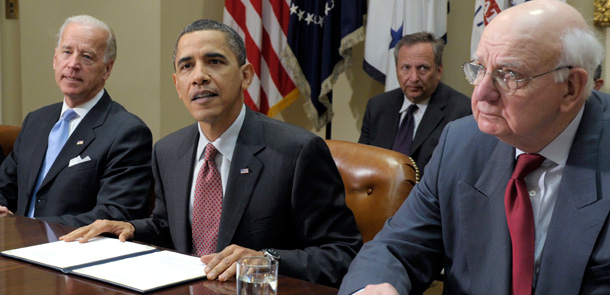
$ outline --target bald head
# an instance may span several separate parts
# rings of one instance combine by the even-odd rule
[[[593,73],[603,57],[603,48],[578,11],[565,3],[555,0],[534,0],[507,9],[494,18],[484,30],[474,57],[475,63],[480,65],[484,74],[477,83],[472,98],[473,114],[483,132],[496,136],[501,140],[526,152],[534,153],[539,151],[560,134],[578,113],[589,96],[593,85]],[[512,83],[512,89],[507,90],[507,83]]]
[[[500,46],[522,60],[514,60],[515,66],[524,67],[526,71],[531,69],[534,74],[542,65],[549,65],[549,67],[570,66],[583,68],[588,74],[588,83],[584,86],[583,96],[588,97],[593,86],[593,73],[603,57],[603,48],[596,38],[594,33],[589,29],[585,20],[575,8],[563,2],[555,0],[533,0],[507,9],[494,18],[484,30],[479,45],[486,45],[478,48],[475,57],[486,53],[480,51]],[[557,81],[565,79],[565,71],[559,71],[553,74]]]
[[[567,30],[576,28],[586,30],[587,26],[586,22],[580,13],[571,6],[563,2],[554,0],[538,0],[536,1],[531,1],[509,8],[492,20],[488,28],[488,33],[499,30],[504,31],[510,31],[516,34],[523,34],[541,43],[551,42],[554,45],[561,43],[561,37]]]
[[[587,29],[587,24],[581,14],[573,7],[563,2],[555,0],[536,0],[523,3],[507,9],[492,20],[490,24],[501,25],[499,24],[509,25],[515,29],[528,30],[537,29],[535,30],[544,34],[555,33],[559,33],[563,31],[567,28],[574,28]]]

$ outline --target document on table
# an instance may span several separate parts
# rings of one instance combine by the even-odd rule
[[[204,270],[205,264],[201,262],[198,257],[191,256],[169,251],[157,251],[149,254],[127,258],[107,263],[90,266],[73,270],[73,273],[79,275],[100,280],[141,292],[147,292],[168,286],[201,278],[205,278],[205,274]]]
[[[4,251],[0,253],[5,256],[52,268],[60,270],[66,273],[87,277],[140,292],[147,292],[196,279],[205,278],[204,263],[197,257],[170,251],[163,251],[151,246],[130,242],[121,242],[117,239],[104,237],[99,237],[84,243],[59,241]]]
[[[117,239],[104,237],[97,237],[85,243],[59,241],[3,251],[2,255],[62,270],[69,268],[94,262],[98,262],[134,254],[157,251],[156,247],[130,242],[121,242]]]

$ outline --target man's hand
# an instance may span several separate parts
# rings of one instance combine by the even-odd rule
[[[208,264],[205,268],[208,280],[218,279],[220,281],[226,281],[232,277],[234,277],[236,273],[236,263],[239,258],[250,256],[265,256],[261,251],[256,251],[236,245],[230,245],[220,252],[215,254],[205,255],[201,257],[201,262]]]
[[[363,295],[399,295],[397,291],[393,286],[388,283],[381,283],[383,284],[371,285],[367,285],[361,292],[357,292],[354,294]]]
[[[73,241],[80,238],[79,242],[82,243],[86,242],[90,239],[104,233],[110,233],[116,235],[122,243],[128,240],[133,239],[135,230],[134,226],[131,223],[119,221],[103,220],[96,220],[94,223],[77,229],[59,238],[59,240],[63,240],[67,242]]]
[[[10,211],[7,207],[3,206],[0,205],[0,216],[4,216],[8,214],[12,214],[14,213]]]

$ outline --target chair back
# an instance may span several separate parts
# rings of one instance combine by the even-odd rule
[[[4,153],[5,159],[13,149],[13,146],[21,128],[20,126],[8,125],[0,125],[0,145]]]
[[[345,141],[335,140],[326,140],[334,160],[344,183],[346,195],[346,204],[353,212],[358,226],[362,234],[364,243],[371,240],[381,229],[389,217],[393,216],[406,198],[415,184],[419,181],[419,172],[415,163],[410,157],[398,152],[373,146]]]

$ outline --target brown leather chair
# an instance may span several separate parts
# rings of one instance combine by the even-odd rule
[[[13,149],[14,143],[20,131],[20,126],[6,125],[0,125],[0,145],[4,153],[5,159]]]
[[[332,155],[340,173],[345,186],[347,206],[353,211],[358,226],[362,234],[364,243],[371,240],[383,226],[386,220],[396,212],[408,195],[413,187],[419,180],[419,172],[415,163],[410,157],[398,152],[373,146],[338,140],[326,140]]]

